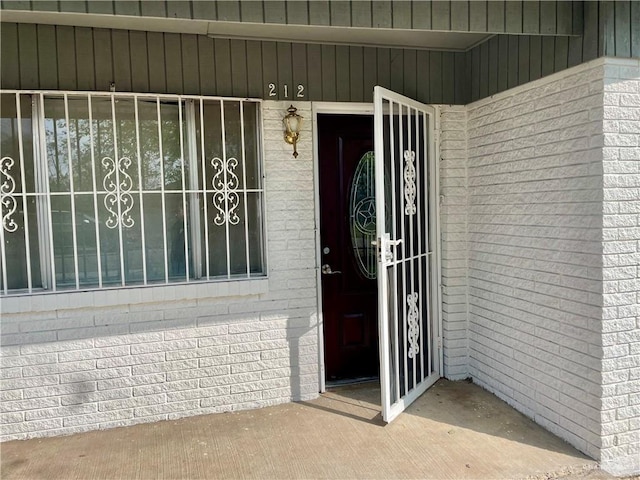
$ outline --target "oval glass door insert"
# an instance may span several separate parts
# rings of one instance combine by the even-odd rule
[[[352,246],[357,265],[361,274],[367,279],[375,279],[377,269],[376,250],[371,242],[375,240],[376,230],[375,188],[374,167],[374,151],[368,151],[361,157],[356,168],[351,188],[349,208],[350,214],[350,226]]]

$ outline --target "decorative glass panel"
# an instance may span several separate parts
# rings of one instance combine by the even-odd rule
[[[374,153],[370,151],[362,156],[356,168],[351,188],[350,203],[350,225],[352,245],[357,264],[362,275],[369,279],[375,279],[377,267],[375,249],[371,242],[375,240],[376,231],[375,189],[374,174]]]

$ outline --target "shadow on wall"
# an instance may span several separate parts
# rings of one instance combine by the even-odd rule
[[[274,305],[283,306],[281,302],[256,297],[226,297],[225,302],[186,300],[148,304],[133,304],[107,309],[67,309],[44,315],[4,315],[2,320],[2,387],[6,410],[15,414],[14,422],[3,425],[2,440],[51,435],[177,418],[194,415],[256,408],[290,401],[314,399],[318,394],[318,353],[316,308],[274,309]],[[263,311],[259,313],[229,313],[251,307]]]

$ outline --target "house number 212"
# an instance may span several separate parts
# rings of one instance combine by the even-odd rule
[[[295,90],[295,97],[300,98],[305,98],[305,88],[303,84],[298,84]],[[273,83],[268,83],[268,97],[276,97],[278,89],[277,85]],[[288,83],[287,84],[282,85],[283,98],[289,98],[290,91]]]

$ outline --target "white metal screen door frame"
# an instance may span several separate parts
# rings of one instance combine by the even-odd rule
[[[390,422],[440,378],[441,364],[440,355],[439,296],[438,292],[440,275],[436,252],[437,238],[437,177],[435,147],[435,109],[376,85],[374,95],[375,189],[376,193],[378,264],[380,374],[382,413],[384,422]]]

